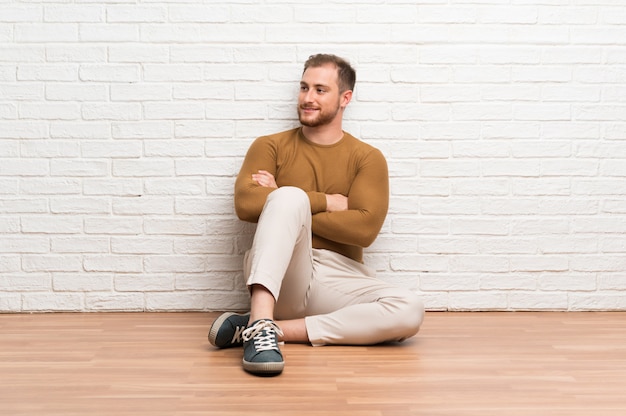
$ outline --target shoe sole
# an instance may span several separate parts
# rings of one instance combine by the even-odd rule
[[[243,362],[243,367],[247,372],[258,375],[276,375],[280,374],[283,370],[284,366],[284,362],[265,362],[259,363],[253,362],[249,362],[244,359]]]
[[[208,341],[214,346],[218,348],[223,348],[226,346],[221,346],[216,344],[216,338],[220,328],[225,321],[229,318],[233,316],[244,316],[247,314],[239,314],[231,312],[229,313],[225,313],[220,316],[216,319],[212,325],[208,334]]]

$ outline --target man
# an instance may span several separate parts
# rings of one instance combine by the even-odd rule
[[[352,97],[356,78],[355,71],[346,60],[333,55],[320,54],[309,57],[304,66],[297,107],[301,127],[256,139],[249,149],[235,183],[235,209],[240,220],[258,223],[252,246],[244,257],[244,273],[251,296],[251,308],[248,314],[225,313],[216,319],[209,330],[209,342],[220,349],[244,345],[243,369],[257,375],[275,375],[283,372],[284,362],[278,342],[304,342],[316,346],[329,344],[364,345],[403,340],[416,334],[423,319],[424,306],[415,294],[376,279],[373,270],[362,263],[362,250],[373,242],[381,229],[388,209],[389,191],[387,164],[382,152],[342,131],[343,114]]]

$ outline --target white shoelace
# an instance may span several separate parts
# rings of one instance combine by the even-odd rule
[[[236,343],[241,342],[243,331],[247,328],[244,326],[236,326],[235,331],[235,332],[231,341],[231,343]]]
[[[257,351],[275,350],[279,350],[275,335],[283,336],[283,332],[273,321],[267,320],[260,320],[253,326],[246,329],[242,332],[242,337],[244,341],[249,341],[250,339],[254,339],[254,346]]]

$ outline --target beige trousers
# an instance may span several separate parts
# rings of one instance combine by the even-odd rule
[[[401,341],[416,334],[422,322],[424,314],[423,304],[416,294],[377,279],[372,268],[329,250],[312,249],[311,236],[311,216],[309,199],[305,192],[295,187],[282,187],[269,194],[258,223],[252,247],[246,254],[244,260],[244,270],[248,286],[258,284],[267,288],[276,300],[274,318],[278,320],[304,318],[310,343],[315,346],[331,344],[366,345],[390,341]]]

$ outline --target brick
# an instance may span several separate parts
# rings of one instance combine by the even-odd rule
[[[42,85],[38,83],[27,84],[23,83],[16,84],[15,82],[10,84],[0,84],[0,95],[5,100],[18,101],[27,100],[38,101],[44,99],[44,89]]]
[[[89,42],[135,42],[139,40],[139,28],[132,25],[128,25],[113,23],[97,23],[99,24],[81,25],[79,34],[82,41]]]
[[[499,195],[508,195],[511,187],[508,180],[504,179],[493,179],[489,178],[469,179],[459,178],[452,181],[451,188],[451,195],[472,195],[476,196],[483,195],[490,195],[494,196]]]
[[[415,254],[411,255],[405,255],[395,254],[391,256],[390,263],[391,270],[396,271],[432,272],[447,272],[449,269],[449,260],[443,256],[429,255],[419,255]]]
[[[57,215],[54,217],[54,221],[50,221],[48,216],[27,216],[22,219],[22,232],[25,233],[50,234],[79,234],[82,232],[83,226],[81,219],[79,217],[70,215]]]
[[[145,237],[138,238],[136,237],[113,237],[111,240],[111,252],[119,254],[173,254],[173,243],[171,239],[158,237],[153,238]]]
[[[222,272],[224,273],[212,273],[211,279],[207,279],[207,275],[202,273],[194,274],[178,274],[175,281],[176,289],[180,291],[223,291],[234,292],[237,280],[237,275],[234,273]]]
[[[485,159],[490,158],[508,158],[511,154],[510,145],[503,142],[492,141],[489,146],[485,146],[480,142],[469,141],[465,142],[456,142],[453,146],[452,155],[456,158],[481,158]]]
[[[141,257],[128,255],[85,255],[83,262],[84,270],[90,272],[121,272],[125,273],[132,272],[136,273],[141,272],[143,268]]]
[[[172,214],[174,211],[174,203],[172,198],[154,197],[143,197],[140,195],[133,198],[117,198],[113,200],[113,213],[119,215],[147,215]]]
[[[170,21],[175,22],[192,22],[215,23],[225,23],[231,20],[231,9],[232,8],[220,5],[209,7],[191,5],[179,6],[174,5],[169,7],[169,12],[168,16]],[[270,8],[270,11],[278,12],[279,8]],[[263,10],[261,8],[251,7],[258,12]],[[244,11],[244,8],[237,8],[238,11]]]
[[[113,276],[110,274],[88,273],[80,272],[78,273],[54,273],[52,282],[53,288],[55,292],[103,292],[110,291],[113,286]]]
[[[80,66],[79,73],[80,80],[84,81],[105,82],[136,82],[140,80],[139,67],[131,64],[106,64],[86,64]]]
[[[108,253],[110,249],[109,246],[109,239],[105,237],[72,236],[70,237],[56,236],[51,238],[51,252],[56,253]]]
[[[170,160],[153,158],[154,159],[132,160],[115,160],[112,167],[113,176],[126,177],[132,177],[171,176],[174,171],[174,161]]]
[[[14,36],[15,41],[20,42],[27,42],[31,43],[42,42],[76,42],[79,40],[78,27],[76,24],[68,23],[23,23],[25,24],[19,23],[15,25]]]
[[[420,237],[418,241],[418,249],[420,253],[429,254],[477,254],[479,248],[477,238],[471,238],[439,237]]]
[[[0,287],[11,292],[35,292],[47,290],[51,289],[51,284],[50,273],[3,273],[0,277]]]
[[[231,254],[233,251],[233,236],[226,236],[222,237],[218,236],[205,237],[201,236],[199,237],[177,237],[174,241],[174,252],[180,254],[205,254],[209,253],[220,254]]]
[[[143,121],[111,122],[112,137],[118,139],[167,139],[173,137],[173,125],[171,121],[156,120],[154,121]]]
[[[159,6],[115,5],[108,5],[106,8],[106,21],[112,23],[134,23],[157,22],[165,22],[167,19],[167,8]]]
[[[81,256],[75,255],[50,255],[36,255],[28,254],[22,256],[22,269],[27,272],[76,272],[82,270],[82,260]]]
[[[10,213],[33,214],[40,214],[48,212],[47,203],[45,199],[39,198],[7,198],[0,200],[0,213]]]
[[[139,158],[142,154],[142,144],[140,141],[120,140],[115,141],[90,141],[83,144],[81,151],[82,156],[86,158],[117,158],[121,159],[128,158]]]
[[[197,180],[188,178],[184,180],[176,179],[169,179],[147,180],[145,182],[145,194],[150,195],[202,195],[204,190],[204,181],[200,179]]]
[[[6,159],[0,160],[0,175],[23,176],[44,176],[49,174],[49,167],[44,159]]]
[[[506,293],[502,292],[478,291],[470,291],[466,292],[453,292],[449,294],[448,309],[454,311],[462,311],[466,310],[483,311],[504,310],[508,309],[508,298]]]
[[[458,255],[450,259],[450,270],[453,272],[488,272],[493,273],[498,272],[506,272],[510,270],[510,259],[505,256],[467,255]]]
[[[91,23],[104,22],[104,9],[98,5],[51,5],[44,8],[44,21],[57,23],[64,22]]]
[[[103,85],[72,85],[52,84],[48,84],[45,91],[46,99],[52,101],[77,101],[81,102],[88,101],[103,101],[107,100],[108,96],[107,88]]]
[[[0,179],[0,194],[11,195],[17,195],[18,191],[18,183],[17,179]]]
[[[44,141],[33,140],[22,144],[21,155],[22,157],[33,158],[51,158],[78,157],[80,154],[80,148],[78,142],[55,141],[51,142],[50,140]]]
[[[16,272],[21,271],[21,267],[20,258],[12,254],[9,255],[0,255],[0,272],[4,273],[7,272]]]
[[[529,292],[516,292],[508,294],[509,308],[515,310],[527,310],[531,311],[544,310],[550,311],[567,310],[568,306],[568,296],[563,293],[553,293],[549,292],[545,293]]]
[[[55,121],[50,123],[50,138],[71,139],[102,139],[111,137],[111,128],[109,124],[105,122],[95,121],[91,122],[73,121]]]
[[[23,295],[22,306],[22,311],[29,312],[53,312],[70,311],[75,312],[84,310],[83,294],[65,293],[52,293],[35,293]]]
[[[97,197],[69,197],[68,196],[61,198],[50,198],[50,212],[54,214],[106,214],[111,212],[111,203],[109,198]]]
[[[205,111],[204,104],[193,102],[179,102],[175,103],[167,102],[150,102],[143,105],[144,112],[146,120],[178,120],[182,119],[191,120],[196,119],[196,120],[204,118]]]
[[[177,140],[177,147],[172,147],[171,142],[167,141],[153,140],[144,143],[144,155],[148,157],[192,157],[204,155],[204,143],[199,140]],[[214,152],[210,154],[217,156]]]
[[[80,118],[80,106],[75,103],[22,103],[19,107],[19,115],[22,119],[45,120],[76,120]]]
[[[511,258],[511,270],[516,271],[528,272],[547,271],[553,272],[560,271],[567,271],[569,266],[568,259],[563,256],[556,256],[543,255],[539,256],[516,256]]]
[[[477,291],[479,288],[480,280],[478,276],[474,275],[455,276],[436,274],[438,275],[424,275],[420,277],[420,290],[426,291],[437,290],[443,290],[452,292],[461,291]]]
[[[206,259],[202,256],[197,256],[155,255],[147,255],[144,260],[144,267],[147,273],[165,273],[169,272],[174,273],[198,273],[206,271]]]
[[[103,161],[95,161],[67,159],[67,160],[52,160],[50,170],[52,176],[91,177],[105,176],[108,171],[108,163]]]
[[[596,293],[591,293],[571,294],[569,298],[569,309],[575,311],[621,311],[626,309],[626,305],[625,298],[622,291],[603,291]]]
[[[172,63],[227,63],[232,62],[232,57],[233,53],[230,47],[211,45],[190,45],[172,44],[170,48],[169,56]],[[253,48],[256,50],[259,48]]]
[[[116,292],[139,292],[143,293],[148,292],[170,292],[174,290],[175,286],[175,280],[174,276],[170,274],[158,275],[151,274],[149,275],[125,274],[115,276],[114,285]]]
[[[97,311],[145,311],[145,295],[142,293],[95,293],[85,295],[85,306],[88,310]]]
[[[143,84],[139,85],[112,85],[110,88],[110,96],[112,101],[139,101],[143,102],[148,101],[161,101],[170,99],[172,95],[172,90],[171,86],[158,84]]]
[[[514,275],[506,274],[481,274],[480,283],[480,289],[490,291],[497,290],[516,290],[533,291],[537,290],[539,277],[537,274],[525,273],[515,273]]]
[[[13,313],[20,312],[22,307],[22,298],[20,294],[11,294],[3,293],[2,297],[0,297],[0,312],[6,312]]]
[[[95,218],[86,218],[84,222],[85,232],[88,234],[122,234],[136,235],[141,233],[143,221],[139,218],[117,217],[114,218],[108,217]]]
[[[135,197],[142,194],[143,187],[141,181],[138,179],[134,180],[124,179],[85,179],[82,181],[83,185],[83,195],[96,195],[119,196],[128,196]]]
[[[456,23],[474,23],[477,21],[478,11],[475,7],[458,5],[454,7],[448,6],[433,5],[419,6],[418,20],[422,23],[444,23],[449,24]]]
[[[146,219],[144,222],[144,229],[147,234],[165,235],[202,235],[204,231],[205,225],[204,221],[201,219],[173,219],[169,220],[159,219]]]
[[[46,46],[45,53],[46,60],[50,62],[64,62],[87,63],[99,63],[106,62],[107,58],[107,49],[105,46],[89,45],[82,45],[78,44],[74,45],[67,45],[59,46],[51,44]]]
[[[124,120],[129,121],[141,119],[141,108],[139,104],[128,103],[126,104],[118,104],[89,103],[82,105],[81,111],[83,119],[96,121],[101,120],[117,120],[115,121]]]
[[[23,236],[19,237],[3,237],[2,245],[0,247],[0,253],[48,253],[50,250],[50,240],[46,237],[32,237]]]

